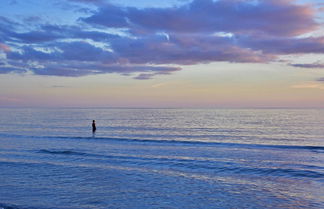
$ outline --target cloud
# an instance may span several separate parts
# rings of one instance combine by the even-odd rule
[[[30,43],[45,42],[52,41],[62,37],[62,35],[60,34],[49,33],[46,31],[31,31],[33,32],[21,33],[16,33],[11,36],[14,38],[22,41],[25,43]]]
[[[178,67],[155,67],[151,70],[151,73],[142,73],[135,77],[134,78],[138,80],[148,80],[152,78],[157,75],[168,75],[174,72],[179,71],[182,69]]]
[[[7,53],[7,58],[11,60],[18,60],[27,62],[28,61],[33,61],[52,60],[58,60],[60,53],[58,52],[46,53],[42,51],[34,49],[33,47],[28,46],[24,46],[20,48],[20,50],[21,52],[14,51],[10,52]]]
[[[324,82],[324,77],[320,77],[322,78],[318,78],[316,81],[320,82]]]
[[[115,27],[119,28],[123,27],[127,27],[130,25],[127,21],[127,11],[126,11],[122,8],[115,6],[111,4],[108,4],[103,7],[95,14],[89,17],[85,18],[80,18],[80,20],[90,24],[94,24],[101,25],[108,27]]]
[[[319,68],[324,69],[324,64],[316,63],[312,63],[314,64],[291,64],[291,66],[303,68]]]
[[[276,37],[242,36],[237,37],[237,42],[240,46],[244,47],[248,47],[255,50],[261,50],[266,53],[277,54],[277,55],[282,54],[289,54],[312,53],[324,53],[324,37],[297,38]]]
[[[86,42],[71,42],[67,43],[58,43],[54,45],[62,51],[61,58],[61,59],[70,60],[91,61],[99,61],[112,62],[113,56],[111,52],[103,50],[104,49],[95,46]]]
[[[0,66],[0,74],[15,73],[26,73],[27,71],[26,69],[18,68],[20,67],[6,66]]]
[[[12,33],[19,25],[17,22],[12,21],[5,17],[0,16],[0,42],[3,42],[9,39],[7,38],[10,37]]]
[[[73,24],[55,24],[48,21],[44,23],[37,14],[27,19],[22,19],[23,25],[17,20],[13,21],[6,17],[0,17],[0,52],[7,64],[2,66],[2,73],[19,72],[30,72],[38,75],[74,77],[107,73],[118,73],[122,75],[129,75],[136,79],[143,80],[150,79],[155,76],[171,74],[182,69],[182,65],[193,65],[201,63],[220,62],[251,63],[266,63],[278,60],[281,55],[307,54],[311,53],[324,54],[324,37],[310,37],[305,35],[321,26],[315,19],[315,9],[309,4],[298,4],[291,0],[194,0],[181,6],[165,8],[145,8],[125,7],[119,6],[99,0],[67,0],[81,4],[61,3],[68,7],[73,5],[92,13],[75,13],[77,21]],[[323,64],[316,63],[312,64],[289,64],[296,67],[313,68],[323,68]]]
[[[81,61],[102,61],[109,62],[113,59],[113,55],[111,52],[103,50],[103,49],[95,46],[86,42],[79,41],[77,42],[56,42],[49,45],[44,46],[43,50],[34,48],[30,46],[24,46],[20,48],[20,52],[13,52],[7,53],[7,57],[14,60],[35,61],[41,62],[48,61],[63,61],[67,60],[68,61],[72,60]],[[46,49],[51,49],[51,51],[47,52]]]
[[[210,36],[182,35],[170,35],[168,40],[165,36],[159,35],[153,35],[151,36],[145,36],[136,39],[124,38],[117,39],[113,42],[111,44],[112,49],[117,52],[122,57],[126,59],[131,63],[144,64],[144,63],[159,64],[170,64],[190,65],[199,63],[203,63],[215,61],[244,62],[266,62],[270,60],[272,56],[265,55],[256,51],[245,48],[241,48],[235,45],[233,40],[229,38]]]
[[[62,39],[66,38],[85,39],[90,39],[94,41],[107,41],[118,37],[120,36],[104,32],[101,32],[93,30],[85,30],[82,28],[78,26],[58,25],[54,25],[46,24],[48,25],[43,25],[41,26],[41,30],[45,31],[48,33],[57,34],[61,34]]]
[[[308,5],[298,5],[286,0],[262,0],[256,1],[224,0],[215,1],[211,0],[195,0],[188,4],[180,7],[164,8],[152,8],[138,9],[133,7],[123,8],[108,4],[104,7],[101,7],[96,13],[89,17],[85,18],[81,18],[84,22],[101,25],[108,27],[135,27],[135,29],[139,29],[151,31],[161,31],[173,33],[186,33],[207,32],[211,33],[216,32],[249,33],[250,34],[259,33],[272,35],[289,36],[302,34],[313,30],[317,27],[317,23],[313,19],[315,11]]]
[[[6,31],[3,35],[7,36],[7,40],[12,41],[23,43],[41,43],[54,41],[68,39],[90,39],[94,41],[107,41],[119,37],[118,35],[102,32],[91,30],[84,30],[80,27],[76,26],[60,25],[53,25],[48,24],[44,25],[40,25],[38,29],[22,33],[11,31]]]
[[[145,74],[143,73],[135,77],[135,79],[140,80],[147,80],[151,79],[152,75],[153,74]]]
[[[154,76],[164,74],[168,74],[177,71],[181,69],[177,67],[172,67],[150,66],[143,66],[109,65],[105,65],[93,63],[85,63],[73,62],[68,64],[63,65],[54,64],[50,64],[43,68],[31,68],[31,70],[34,74],[39,75],[57,76],[78,77],[87,75],[91,75],[111,73],[117,73],[125,75],[131,75],[135,73],[139,73],[146,72],[148,78],[152,78]]]

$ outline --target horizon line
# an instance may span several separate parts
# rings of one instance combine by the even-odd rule
[[[285,106],[265,107],[267,106],[261,107],[252,106],[232,107],[229,106],[227,107],[180,107],[182,106],[176,107],[167,107],[169,106],[163,107],[148,107],[142,106],[144,107],[131,106],[127,107],[119,106],[89,106],[85,107],[79,106],[56,106],[58,107],[52,106],[0,106],[0,109],[38,109],[36,108],[43,109],[324,109],[324,107],[295,107]]]

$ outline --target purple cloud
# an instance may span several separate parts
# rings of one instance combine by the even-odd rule
[[[0,74],[15,73],[23,73],[27,72],[26,69],[18,68],[20,67],[5,66],[0,66]]]
[[[0,42],[4,43],[4,41],[8,40],[8,36],[12,36],[11,35],[16,28],[19,24],[15,22],[10,20],[7,18],[0,16]]]
[[[171,35],[168,40],[166,37],[159,35],[153,35],[136,39],[124,38],[118,39],[111,43],[111,46],[114,51],[118,52],[119,56],[131,63],[144,64],[163,64],[168,63],[175,64],[188,65],[207,62],[218,61],[241,62],[266,62],[271,60],[271,57],[245,48],[241,48],[235,45],[233,40],[229,38],[210,36]]]
[[[324,69],[324,64],[316,63],[312,63],[314,64],[291,64],[291,66],[303,68],[319,68]]]
[[[320,77],[322,78],[317,79],[318,82],[324,82],[324,77]]]
[[[86,39],[90,39],[96,41],[107,41],[111,39],[117,38],[120,36],[112,34],[103,32],[102,32],[91,30],[85,30],[80,27],[76,26],[72,26],[62,25],[61,26],[57,25],[42,25],[41,30],[54,34],[61,34],[61,38],[67,38]]]
[[[135,79],[140,80],[148,80],[152,78],[152,74],[147,74],[143,73],[135,77]]]
[[[41,62],[46,61],[62,61],[67,60],[67,61],[71,60],[82,61],[103,61],[111,63],[114,58],[112,53],[108,51],[103,50],[102,48],[96,47],[86,42],[60,42],[56,43],[48,44],[43,47],[51,49],[54,51],[46,52],[41,50],[37,50],[32,47],[28,46],[21,47],[20,50],[23,52],[10,52],[6,54],[9,59],[28,61],[28,60]]]
[[[315,22],[315,11],[309,4],[301,5],[289,0],[261,0],[257,1],[247,0],[194,0],[190,3],[182,6],[166,8],[149,8],[121,7],[99,0],[68,0],[81,3],[92,3],[90,7],[86,4],[78,4],[77,6],[93,13],[87,17],[79,17],[77,22],[71,25],[41,24],[37,14],[30,20],[23,19],[25,25],[20,24],[5,17],[0,17],[0,51],[5,58],[2,73],[17,72],[22,69],[39,75],[76,77],[88,75],[108,73],[116,73],[133,76],[135,79],[144,80],[160,75],[167,75],[182,69],[180,65],[191,65],[210,62],[265,63],[278,60],[280,55],[316,53],[324,53],[324,37],[314,37],[300,38],[306,33],[311,32],[321,24]],[[314,68],[323,68],[322,64],[290,64],[295,67]],[[95,11],[91,10],[95,6],[99,8]],[[112,30],[120,35],[111,34]],[[167,67],[171,65],[176,67]]]
[[[106,5],[100,9],[98,13],[86,18],[80,18],[80,20],[90,24],[101,25],[108,27],[115,27],[120,28],[129,26],[129,24],[127,21],[127,11],[120,7],[115,6],[111,4]]]
[[[111,39],[117,38],[120,36],[102,32],[91,30],[84,30],[81,28],[76,26],[58,25],[50,25],[41,25],[38,30],[28,31],[30,32],[21,33],[10,31],[5,32],[3,36],[6,36],[8,41],[14,41],[22,43],[39,43],[48,42],[65,39],[90,39],[94,41],[108,41]]]
[[[12,34],[12,37],[19,40],[23,41],[25,43],[30,43],[45,42],[52,41],[61,38],[62,36],[61,34],[49,33],[46,31],[31,31],[33,32],[22,33],[18,33]]]
[[[88,75],[102,74],[109,73],[117,73],[125,75],[131,75],[135,73],[139,73],[146,72],[149,76],[151,78],[156,75],[167,74],[180,70],[180,68],[174,67],[147,66],[140,66],[118,65],[107,65],[88,62],[78,63],[80,62],[70,62],[62,65],[55,63],[49,64],[43,68],[32,68],[30,69],[34,74],[41,75],[73,77],[78,77]]]
[[[58,43],[54,45],[61,50],[62,50],[61,59],[69,60],[90,61],[103,61],[111,63],[113,58],[113,54],[111,52],[103,50],[102,48],[96,47],[86,42],[70,42],[68,43]]]
[[[278,54],[276,55],[283,54],[287,54],[310,53],[324,53],[324,37],[312,38],[291,38],[273,37],[243,36],[237,37],[237,42],[241,47],[251,48],[255,50],[261,50],[265,53]]]
[[[140,29],[150,31],[161,31],[173,33],[190,33],[203,32],[205,33],[222,32],[257,34],[264,34],[286,36],[299,35],[314,30],[318,24],[313,20],[315,11],[308,5],[298,5],[286,0],[270,0],[248,1],[226,0],[212,1],[214,0],[195,0],[189,4],[175,8],[153,8],[139,9],[131,7],[125,8],[117,7],[109,4],[99,9],[98,12],[87,18],[81,18],[84,22],[101,25],[108,27],[133,27],[137,30]]]

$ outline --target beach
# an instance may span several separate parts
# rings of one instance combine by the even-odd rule
[[[34,209],[63,208],[178,208],[324,208],[324,109],[134,109],[94,108],[0,108],[0,208]],[[91,127],[92,120],[96,120],[97,130],[93,135]]]

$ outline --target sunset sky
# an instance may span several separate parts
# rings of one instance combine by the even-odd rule
[[[0,11],[0,107],[204,107],[208,108],[271,107],[324,108],[324,1],[318,0],[147,0],[1,0]]]

